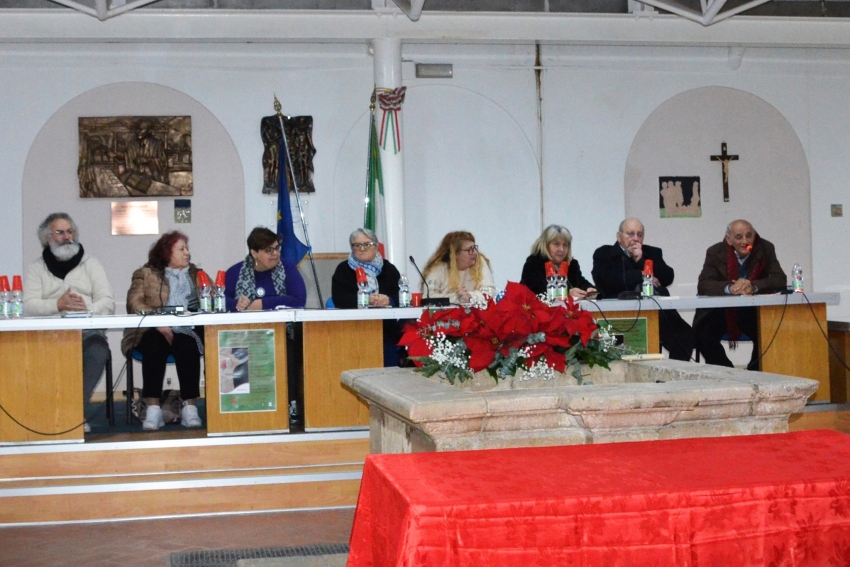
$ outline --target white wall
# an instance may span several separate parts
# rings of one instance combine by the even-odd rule
[[[850,89],[850,59],[846,50],[748,49],[739,70],[729,68],[724,48],[543,47],[543,154],[537,146],[536,94],[532,45],[403,45],[404,60],[454,63],[455,79],[443,81],[419,81],[412,77],[412,64],[404,65],[404,82],[410,87],[404,117],[409,253],[425,258],[446,230],[466,228],[475,233],[484,251],[492,258],[498,283],[518,278],[523,259],[543,223],[558,222],[569,226],[575,237],[574,253],[589,275],[592,252],[598,245],[612,242],[617,224],[625,212],[623,189],[627,153],[641,125],[660,104],[679,93],[702,86],[725,86],[752,93],[776,108],[788,121],[801,142],[811,169],[812,271],[819,291],[844,291],[850,270],[833,250],[848,241],[847,221],[829,217],[829,203],[843,203],[850,173],[847,93]],[[278,94],[285,113],[313,115],[317,193],[306,201],[311,240],[317,252],[344,250],[348,233],[361,223],[366,151],[366,113],[372,85],[372,62],[364,44],[215,44],[3,45],[0,61],[0,124],[6,136],[0,148],[0,222],[7,242],[0,252],[0,273],[19,273],[24,265],[22,238],[30,238],[34,227],[22,227],[21,189],[24,161],[38,131],[63,104],[91,88],[119,81],[143,81],[171,87],[197,100],[217,117],[238,149],[245,182],[245,227],[272,223],[274,199],[261,195],[259,118],[272,113],[272,92]],[[850,318],[850,305],[830,308],[830,318]],[[784,226],[759,226],[764,235],[789,229]],[[537,162],[542,155],[543,214]]]

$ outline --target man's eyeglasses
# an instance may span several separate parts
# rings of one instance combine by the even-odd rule
[[[62,237],[66,235],[72,237],[73,237],[74,233],[75,233],[74,229],[70,228],[72,229],[62,230],[57,230],[53,231],[53,235],[57,237]]]
[[[460,252],[470,254],[478,252],[479,248],[478,245],[472,245],[474,246],[465,249],[461,249]]]
[[[631,231],[629,232],[623,232],[621,233],[630,238],[635,238],[635,237],[639,238],[643,238],[644,236],[644,232],[637,232]]]
[[[367,250],[372,247],[376,245],[375,244],[371,242],[367,242],[369,243],[354,243],[351,245],[352,249],[360,250],[362,251]]]
[[[272,246],[264,248],[263,250],[267,255],[271,255],[278,254],[281,252],[281,248],[278,244],[278,246]]]

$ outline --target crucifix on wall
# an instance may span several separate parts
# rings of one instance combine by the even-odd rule
[[[727,144],[722,141],[721,148],[721,155],[714,155],[710,156],[711,161],[719,161],[722,163],[723,183],[723,194],[724,202],[729,202],[729,162],[739,160],[739,155],[729,155],[727,152]]]

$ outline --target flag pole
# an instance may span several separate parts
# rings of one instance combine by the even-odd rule
[[[297,184],[296,177],[292,163],[286,136],[281,104],[275,94],[274,99],[274,108],[280,124],[281,129],[282,143],[291,174],[295,196],[301,222],[302,228],[304,234],[310,262],[318,296],[320,309],[326,309],[321,290],[311,246]],[[282,174],[286,176],[286,164],[283,164],[284,170]],[[278,167],[281,167],[280,159],[278,159]]]

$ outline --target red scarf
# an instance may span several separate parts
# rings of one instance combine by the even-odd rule
[[[736,342],[741,335],[741,332],[737,324],[737,308],[726,308],[725,313],[728,341],[731,349],[738,347]],[[731,284],[735,282],[738,278],[739,266],[738,258],[733,247],[727,244],[726,248],[727,252],[726,258],[727,276]],[[764,259],[755,262],[746,277],[751,282],[760,278],[764,268]],[[753,242],[753,247],[748,257],[754,256],[756,249],[759,245],[760,241],[760,237],[757,233]]]

